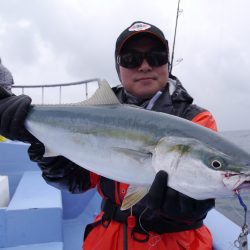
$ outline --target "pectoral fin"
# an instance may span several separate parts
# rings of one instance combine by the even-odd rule
[[[135,149],[121,148],[115,147],[112,149],[118,153],[120,153],[126,155],[126,156],[135,160],[141,163],[148,159],[150,159],[152,155],[151,152],[146,151],[134,150]]]
[[[125,210],[130,208],[138,202],[148,193],[149,189],[148,187],[141,187],[130,185],[128,188],[127,192],[121,206],[121,210]]]

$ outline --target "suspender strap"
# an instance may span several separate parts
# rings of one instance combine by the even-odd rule
[[[128,250],[128,243],[127,230],[127,226],[124,222],[123,227],[123,250]]]
[[[129,212],[125,211],[121,211],[119,206],[111,202],[107,199],[103,199],[102,201],[101,208],[104,213],[103,218],[103,220],[114,220],[122,223],[126,223],[127,221],[128,215],[129,217]]]
[[[183,224],[177,224],[170,221],[166,221],[166,219],[158,220],[157,221],[151,220],[143,219],[139,222],[138,218],[136,218],[137,221],[136,226],[133,230],[133,232],[137,232],[140,233],[145,234],[145,230],[148,231],[152,231],[159,234],[175,232],[178,232],[188,230],[196,229],[202,226],[203,225],[203,221],[198,221],[191,224],[192,225],[181,223]],[[119,206],[113,203],[107,199],[103,199],[101,207],[104,214],[102,218],[102,224],[107,227],[109,224],[112,219],[121,223],[127,224],[127,219],[131,212],[127,211],[121,211]],[[142,225],[143,229],[139,226]]]

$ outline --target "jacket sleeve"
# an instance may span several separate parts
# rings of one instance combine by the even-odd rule
[[[45,180],[48,184],[53,186],[61,190],[67,190],[73,193],[80,193],[84,192],[89,189],[95,187],[99,179],[99,176],[79,166],[66,158],[62,156],[52,157],[43,157],[44,151],[45,151],[44,146],[41,142],[37,141],[32,143],[28,150],[28,153],[31,160],[38,163],[38,165],[42,171],[42,175]]]
[[[214,131],[217,132],[217,125],[215,120],[212,114],[208,111],[204,111],[195,116],[192,120],[192,122],[199,124],[205,127],[209,128]]]

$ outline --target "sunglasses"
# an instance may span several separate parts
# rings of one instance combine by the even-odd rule
[[[143,62],[144,59],[146,59],[148,63],[151,67],[158,67],[163,65],[167,63],[168,61],[168,52],[166,51],[151,51],[147,52],[128,52],[117,56],[117,61],[118,65],[122,66],[122,67],[131,69],[139,67]]]

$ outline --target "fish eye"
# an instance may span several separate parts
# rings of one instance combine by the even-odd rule
[[[218,160],[219,159],[215,159],[211,161],[211,166],[215,169],[220,169],[223,165],[222,161]]]
[[[207,157],[205,157],[204,162],[209,168],[216,170],[224,169],[228,164],[227,159],[223,157],[222,157],[219,155],[211,155]]]

